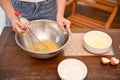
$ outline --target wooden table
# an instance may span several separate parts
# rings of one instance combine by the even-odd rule
[[[0,38],[0,80],[60,80],[60,79],[57,73],[57,67],[60,61],[67,58],[74,58],[79,59],[84,62],[87,66],[88,70],[88,73],[85,79],[86,80],[120,80],[120,64],[119,64],[116,66],[109,65],[105,65],[101,64],[101,57],[99,56],[91,56],[87,57],[83,56],[78,56],[74,57],[72,56],[66,57],[62,55],[64,54],[59,54],[59,55],[53,58],[45,60],[42,60],[33,58],[26,54],[26,52],[20,48],[19,48],[15,42],[14,36],[15,34],[12,30],[11,28],[5,27],[3,32]],[[120,44],[120,29],[113,29],[109,30],[102,30],[109,34],[112,38],[113,40],[113,44],[112,46],[115,52],[115,56],[120,59],[120,50],[118,47]],[[72,32],[85,32],[90,30],[85,29],[81,29],[77,28],[79,29],[72,29]],[[112,56],[107,56],[110,57]]]

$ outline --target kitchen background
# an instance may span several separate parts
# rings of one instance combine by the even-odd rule
[[[4,27],[6,26],[6,19],[5,19],[5,14],[1,7],[0,7],[0,36]],[[114,23],[113,26],[114,28],[120,28],[120,25],[118,24],[120,20],[120,9],[119,9],[116,17],[114,21]],[[66,15],[69,15],[70,11],[69,10],[68,11],[66,11],[66,13],[65,13],[65,17]],[[109,0],[109,1],[115,1],[115,0]],[[89,1],[92,1],[92,0],[89,0]],[[81,3],[78,3],[78,4],[81,4]],[[81,6],[80,6],[80,9],[81,9]],[[79,10],[81,12],[81,10]],[[84,5],[84,4],[83,5]],[[83,12],[83,11],[82,11]]]

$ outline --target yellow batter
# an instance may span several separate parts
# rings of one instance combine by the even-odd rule
[[[90,39],[89,41],[88,39],[88,44],[96,48],[104,48],[108,45],[107,42],[103,41],[105,40],[97,39]]]
[[[47,52],[52,51],[58,49],[58,45],[54,42],[50,40],[44,40],[41,42],[42,41],[36,42],[29,47],[30,50],[37,52]]]

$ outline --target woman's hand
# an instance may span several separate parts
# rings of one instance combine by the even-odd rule
[[[71,29],[70,28],[71,22],[67,19],[63,17],[57,17],[57,21],[60,26],[62,29],[65,35],[66,34],[71,34]]]
[[[30,23],[27,19],[24,19],[22,23],[21,20],[20,20],[16,17],[15,19],[11,20],[12,24],[12,27],[13,31],[20,33],[24,33],[24,32],[28,31]],[[23,22],[24,22],[24,23],[23,24]]]

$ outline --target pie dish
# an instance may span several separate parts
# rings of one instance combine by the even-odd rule
[[[71,58],[67,59],[66,59],[60,62],[57,69],[58,73],[59,77],[60,75],[61,80],[82,80],[86,77],[87,73],[87,68],[85,64],[81,61],[77,59]]]

